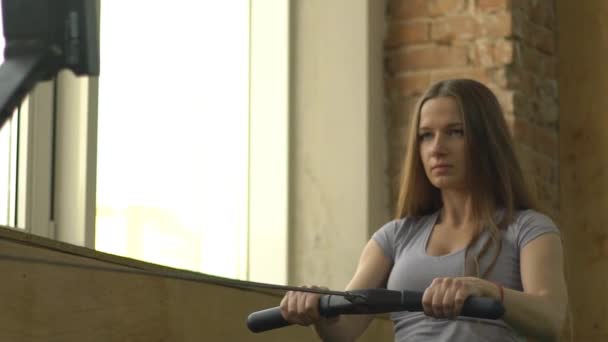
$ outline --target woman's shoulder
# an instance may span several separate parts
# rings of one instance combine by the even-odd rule
[[[372,239],[378,243],[388,257],[394,261],[396,256],[398,256],[401,250],[405,247],[420,240],[423,235],[424,228],[432,225],[434,214],[429,215],[419,216],[408,216],[391,220],[385,224],[373,234]]]
[[[548,215],[533,209],[526,209],[524,210],[518,210],[514,212],[513,220],[507,229],[507,232],[520,248],[522,248],[529,242],[541,235],[548,233],[552,233],[561,234],[555,223]]]
[[[416,216],[406,216],[392,220],[386,225],[392,225],[394,229],[401,230],[407,230],[420,227],[432,222],[436,218],[437,212],[428,214]]]
[[[385,224],[377,231],[390,236],[394,239],[400,239],[398,238],[418,233],[425,227],[432,223],[437,213],[433,213],[428,215],[416,216],[407,216],[399,218],[394,219],[390,221]]]
[[[522,210],[518,210],[514,212],[513,223],[517,226],[521,227],[530,226],[539,226],[537,225],[546,226],[551,226],[557,228],[557,227],[552,218],[545,214],[536,210],[532,209],[524,209]]]

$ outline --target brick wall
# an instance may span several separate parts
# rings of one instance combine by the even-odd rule
[[[557,101],[555,42],[555,5],[553,0],[389,0],[387,12],[387,32],[385,42],[385,86],[388,106],[389,148],[389,176],[393,185],[392,198],[397,197],[399,174],[407,136],[407,125],[417,99],[430,84],[441,79],[463,77],[475,79],[484,83],[496,93],[504,108],[506,117],[517,143],[516,147],[527,177],[537,195],[544,210],[556,219],[559,208],[558,141],[559,120]]]

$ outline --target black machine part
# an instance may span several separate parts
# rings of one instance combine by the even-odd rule
[[[367,290],[348,291],[341,295],[330,294],[322,295],[319,300],[319,314],[324,317],[332,317],[343,314],[370,314],[403,311],[423,311],[422,302],[423,292],[407,291],[395,291],[383,289],[365,289]],[[472,296],[466,299],[462,309],[461,316],[489,319],[498,319],[502,317],[505,311],[504,306],[500,302],[490,298]],[[251,313],[247,319],[247,326],[253,332],[261,332],[291,325],[282,317],[279,306],[272,308]]]

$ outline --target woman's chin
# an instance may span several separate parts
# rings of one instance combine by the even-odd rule
[[[463,187],[461,182],[458,182],[454,179],[450,177],[442,177],[435,179],[431,182],[435,187],[443,191],[446,190],[461,190]]]

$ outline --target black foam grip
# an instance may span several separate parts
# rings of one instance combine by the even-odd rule
[[[486,297],[481,297],[469,296],[464,303],[460,315],[469,317],[489,319],[499,319],[504,315],[505,311],[504,306],[498,301],[494,299]],[[403,291],[403,307],[408,311],[423,311],[422,300],[423,292],[411,291],[405,290],[407,291]]]
[[[504,306],[500,302],[490,298],[476,297],[472,297],[467,298],[464,304],[460,315],[463,316],[488,319],[498,319],[502,317],[505,311]],[[250,330],[256,333],[292,325],[284,319],[279,307],[272,308],[251,313],[247,319],[247,325]],[[342,314],[364,313],[366,311],[371,312],[373,311],[366,307],[358,308],[341,296],[324,295],[320,297],[319,310],[321,315],[327,317]],[[422,292],[408,291],[403,291],[402,301],[397,307],[393,305],[383,310],[374,310],[373,312],[382,312],[402,310],[413,311],[422,311]]]
[[[285,320],[281,314],[280,307],[275,307],[251,313],[247,319],[247,325],[250,331],[256,333],[279,328],[290,325],[292,324]]]
[[[473,297],[471,296],[466,299],[461,312],[461,316],[465,316],[472,317],[488,319],[499,319],[504,315],[505,311],[504,306],[498,301],[490,298],[482,297]]]

